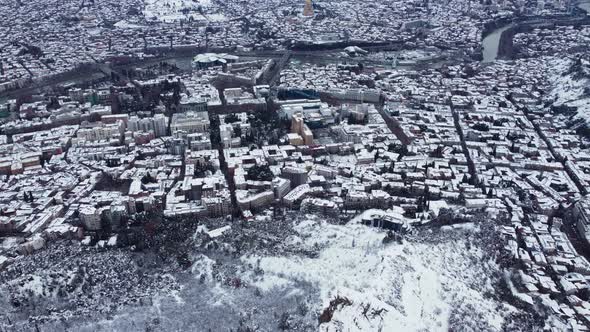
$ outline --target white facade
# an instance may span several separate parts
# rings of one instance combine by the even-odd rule
[[[99,210],[92,206],[89,205],[80,207],[79,211],[79,215],[82,222],[85,228],[89,230],[95,231],[101,229],[101,219],[100,215]]]

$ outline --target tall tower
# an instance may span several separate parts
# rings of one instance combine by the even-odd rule
[[[305,2],[305,6],[303,11],[303,15],[309,17],[313,16],[314,14],[312,0],[306,0]]]

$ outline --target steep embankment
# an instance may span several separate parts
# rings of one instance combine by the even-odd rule
[[[553,99],[553,110],[570,116],[570,125],[584,135],[589,136],[590,132],[589,126],[590,122],[590,59],[579,57],[575,59],[567,59],[557,58],[550,61],[549,68],[548,78],[552,86],[551,95]]]

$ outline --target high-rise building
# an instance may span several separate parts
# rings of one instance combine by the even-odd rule
[[[144,132],[153,132],[157,138],[158,137],[165,136],[167,128],[168,120],[166,116],[162,114],[158,114],[153,117],[143,118],[140,119],[136,116],[130,117],[127,125],[129,130],[133,132],[143,131]]]
[[[85,228],[92,231],[99,230],[102,228],[101,222],[101,218],[99,210],[93,206],[89,205],[84,205],[79,208],[79,216]]]
[[[165,115],[161,114],[156,114],[153,119],[155,136],[158,137],[165,136],[167,131],[168,119]]]
[[[312,0],[306,0],[304,9],[303,14],[305,16],[310,17],[314,15],[313,4],[312,5]]]
[[[303,144],[308,145],[313,145],[313,133],[304,122],[303,115],[300,113],[295,113],[292,117],[291,129],[292,133],[296,133],[303,138]]]
[[[300,134],[303,130],[304,122],[303,115],[300,113],[295,113],[297,114],[293,114],[291,124],[291,132]]]
[[[292,187],[296,187],[303,184],[307,183],[308,173],[306,169],[302,167],[287,166],[282,169],[281,177],[289,180]]]

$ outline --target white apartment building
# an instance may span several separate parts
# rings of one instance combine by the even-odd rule
[[[187,133],[206,132],[209,128],[210,123],[208,113],[206,112],[189,112],[185,113],[175,113],[172,118],[171,129],[172,134],[173,132],[181,130],[187,132]]]

